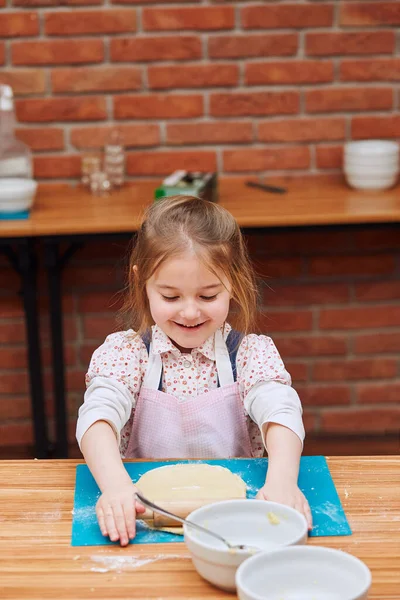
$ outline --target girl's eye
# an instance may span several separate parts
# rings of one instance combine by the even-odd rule
[[[215,295],[211,296],[201,296],[201,299],[207,301],[211,301],[215,299],[216,299],[217,295],[216,293]]]
[[[179,296],[170,297],[162,295],[162,298],[167,301],[173,301],[177,299],[178,297]]]

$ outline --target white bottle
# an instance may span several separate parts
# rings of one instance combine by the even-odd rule
[[[14,110],[13,92],[11,87],[7,85],[0,85],[0,178],[32,178],[33,170],[31,150],[26,145],[15,137],[15,128],[16,120]]]
[[[125,172],[125,153],[121,134],[116,130],[112,130],[109,138],[104,147],[104,170],[106,173],[112,188],[120,187],[124,184]]]

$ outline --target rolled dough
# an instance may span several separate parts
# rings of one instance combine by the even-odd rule
[[[237,475],[232,473],[229,469],[217,465],[201,464],[178,464],[159,467],[147,472],[137,481],[136,485],[148,499],[155,502],[170,501],[204,500],[204,504],[226,499],[246,498],[246,483]],[[160,530],[176,533],[181,533],[183,528],[167,527]]]

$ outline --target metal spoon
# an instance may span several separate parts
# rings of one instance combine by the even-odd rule
[[[184,524],[186,524],[223,542],[229,549],[234,551],[239,550],[245,550],[253,552],[260,551],[260,548],[243,544],[232,544],[220,535],[201,526],[196,523],[180,517],[170,512],[163,509],[146,498],[141,493],[137,492],[135,494],[138,500],[144,505],[158,513],[171,518]]]

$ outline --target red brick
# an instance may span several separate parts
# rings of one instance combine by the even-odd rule
[[[190,30],[223,30],[235,28],[235,17],[234,8],[230,6],[201,6],[203,7],[143,8],[142,18],[143,28],[145,31]]]
[[[309,255],[332,254],[337,252],[338,247],[343,251],[348,251],[353,248],[352,237],[354,234],[346,229],[328,230],[324,228],[316,228],[318,229],[308,230],[294,229],[287,232],[284,237],[280,231],[264,233],[260,238],[262,245],[263,252],[268,254],[268,256],[282,255],[297,256],[303,257]]]
[[[389,115],[385,116],[353,116],[351,124],[351,135],[352,139],[388,138],[396,138],[400,137],[400,116],[396,115]]]
[[[16,37],[33,36],[39,34],[39,18],[37,12],[16,12],[14,13],[2,13],[0,21],[0,37],[9,37],[11,38]]]
[[[28,422],[7,422],[4,424],[0,425],[0,446],[3,447],[19,445],[25,445],[31,445],[33,442],[33,433],[31,420]]]
[[[12,0],[12,4],[15,6],[34,7],[59,7],[60,3],[60,0]],[[62,5],[99,5],[103,4],[103,0],[62,0]]]
[[[21,372],[3,373],[1,376],[1,390],[2,394],[26,394],[28,391],[28,377],[27,372],[23,371],[19,371]],[[1,440],[1,434],[0,437]]]
[[[122,307],[123,296],[112,291],[99,292],[87,292],[79,296],[78,303],[78,310],[81,314],[98,313],[107,313],[111,312],[115,315]]]
[[[92,264],[89,266],[74,265],[65,271],[63,275],[64,288],[70,290],[88,290],[92,286],[100,286],[104,289],[105,286],[114,286],[117,282],[117,267],[113,264],[104,264],[103,262],[100,264]]]
[[[203,97],[199,94],[194,95],[162,94],[151,94],[153,95],[129,96],[118,96],[114,98],[114,115],[116,119],[125,119],[129,118],[134,119],[142,119],[153,118],[157,119],[168,118],[185,118],[203,116]]]
[[[311,433],[317,430],[317,423],[318,423],[316,415],[312,413],[307,407],[303,414],[303,421],[305,429],[307,433]]]
[[[142,72],[140,68],[134,67],[123,67],[109,66],[111,67],[81,68],[76,67],[52,70],[51,75],[52,88],[54,93],[67,92],[77,92],[116,91],[139,90],[142,86]]]
[[[111,0],[112,4],[140,4],[138,5],[145,4],[168,4],[172,3],[172,0]],[[173,3],[179,3],[183,2],[184,3],[188,2],[193,3],[198,3],[201,1],[199,0],[173,0]]]
[[[224,170],[228,172],[238,172],[290,169],[299,169],[308,168],[310,163],[310,155],[308,147],[289,147],[287,148],[263,149],[227,150],[223,151],[223,156]]]
[[[300,276],[303,271],[303,266],[301,258],[291,256],[286,258],[280,258],[258,259],[253,261],[253,266],[258,277],[267,279],[274,278],[293,277]]]
[[[127,172],[131,175],[166,175],[178,169],[182,169],[192,171],[216,171],[216,155],[214,151],[161,151],[159,152],[137,152],[129,153],[127,157]]]
[[[78,370],[67,370],[66,375],[66,387],[69,392],[80,392],[84,389],[85,381],[85,377],[86,369],[82,369]]]
[[[306,102],[306,110],[313,113],[318,112],[348,111],[359,110],[374,110],[391,109],[393,106],[393,92],[392,88],[339,88],[332,89],[316,89],[305,92]]]
[[[194,88],[232,86],[237,85],[239,76],[239,69],[238,65],[220,64],[195,64],[193,65],[153,66],[148,66],[148,77],[149,87],[155,89]]]
[[[394,333],[387,333],[379,332],[379,335],[376,334],[362,335],[355,337],[354,342],[354,352],[357,354],[371,354],[394,353],[400,353],[400,334],[398,331]]]
[[[354,255],[347,255],[343,256],[331,256],[310,258],[309,263],[309,275],[326,276],[349,275],[354,276],[361,275],[364,277],[368,275],[390,274],[394,271],[395,267],[394,257],[390,255],[364,255],[360,256]]]
[[[287,311],[275,312],[267,311],[267,313],[259,315],[257,321],[260,332],[267,335],[271,332],[284,332],[307,331],[312,330],[313,316],[311,311],[303,310],[304,311],[298,310],[294,311]]]
[[[8,397],[2,397],[0,403],[0,420],[13,419],[22,419],[31,417],[31,413],[30,400],[29,396],[12,396]]]
[[[400,325],[400,306],[392,305],[376,305],[371,307],[359,306],[355,308],[347,308],[329,309],[321,310],[319,325],[320,329],[363,329],[385,327],[392,327]]]
[[[312,4],[304,5],[293,4],[283,5],[258,5],[243,7],[241,12],[242,24],[244,29],[297,28],[328,27],[333,24],[333,5],[329,4],[323,5]]]
[[[355,296],[358,301],[366,302],[388,300],[396,300],[400,299],[400,280],[395,281],[373,282],[355,284]]]
[[[16,137],[28,145],[33,150],[62,150],[64,147],[64,130],[60,128],[38,128],[18,129],[15,131]]]
[[[333,63],[330,61],[314,61],[298,60],[287,62],[282,61],[276,62],[271,61],[264,63],[260,62],[254,63],[250,63],[245,66],[245,83],[249,85],[278,84],[324,83],[333,81]]]
[[[34,173],[36,178],[58,178],[79,177],[81,170],[81,159],[79,155],[59,156],[46,155],[46,156],[41,155],[39,156],[34,156]]]
[[[393,382],[395,383],[375,384],[360,384],[356,386],[357,396],[357,402],[364,404],[375,404],[398,403],[400,395],[400,382]]]
[[[258,126],[258,140],[265,142],[302,142],[332,140],[343,140],[345,137],[345,128],[346,126],[344,118],[314,118],[285,119],[273,121],[260,122]]]
[[[68,40],[43,40],[37,41],[15,42],[11,44],[12,65],[33,65],[95,63],[103,62],[104,56],[104,48],[102,39],[76,40],[66,39]]]
[[[5,60],[5,44],[2,42],[0,42],[0,64],[4,64]]]
[[[26,368],[27,366],[27,358],[26,347],[21,347],[10,346],[6,347],[0,348],[0,369],[4,369],[8,370]]]
[[[16,107],[17,117],[20,122],[42,122],[65,121],[98,120],[107,118],[105,99],[100,97],[93,97],[83,98],[57,98],[35,99],[20,100],[16,102]]]
[[[357,409],[338,411],[327,411],[321,414],[321,430],[328,433],[367,433],[398,432],[400,423],[399,420],[399,410],[380,407],[375,409],[363,410]]]
[[[395,49],[395,31],[383,31],[339,32],[326,32],[320,33],[312,32],[306,33],[306,38],[305,42],[306,50],[306,54],[312,56],[324,56],[347,55],[355,54],[359,55],[366,54],[392,54]]]
[[[77,352],[76,348],[70,345],[65,345],[64,350],[64,364],[69,367],[76,366],[77,360]],[[52,364],[52,351],[50,346],[46,346],[43,350],[43,364],[44,368],[51,368]]]
[[[356,359],[347,358],[340,360],[330,360],[315,362],[313,365],[313,381],[341,381],[352,380],[375,379],[382,379],[395,377],[397,373],[397,360],[389,358]]]
[[[6,319],[22,317],[24,314],[22,300],[19,296],[13,295],[9,295],[0,297],[0,318],[6,318]],[[18,275],[10,269],[1,269],[1,275],[2,289],[5,289],[6,283],[10,284],[6,288],[9,293],[14,290],[18,293],[20,284]]]
[[[295,306],[317,304],[328,304],[343,303],[349,301],[349,289],[348,285],[341,283],[323,283],[319,284],[310,284],[288,285],[275,284],[264,288],[264,305],[274,306],[278,305],[285,306]]]
[[[309,385],[302,387],[295,387],[300,397],[303,406],[333,406],[350,404],[351,400],[351,395],[349,386],[341,385],[331,385],[327,386],[323,385]]]
[[[325,169],[341,168],[343,164],[343,146],[316,146],[316,164],[318,168]]]
[[[125,145],[130,147],[141,146],[139,147],[154,146],[159,145],[160,139],[159,126],[156,124],[137,124],[129,125],[119,124],[117,129],[122,136]],[[91,148],[97,148],[102,149],[104,145],[111,133],[115,129],[112,125],[105,127],[85,127],[72,129],[70,135],[71,144],[78,149]]]
[[[78,337],[77,322],[76,318],[64,315],[63,318],[64,335],[66,342],[76,342]],[[41,341],[43,345],[50,344],[50,326],[48,320],[42,319],[41,326]]]
[[[308,374],[309,368],[306,363],[301,363],[288,361],[286,364],[286,367],[291,376],[294,385],[297,386],[297,382],[304,382],[308,380]]]
[[[341,81],[400,81],[400,59],[396,58],[368,58],[370,59],[356,60],[347,60],[341,62],[339,72]]]
[[[45,87],[46,83],[45,74],[43,71],[34,69],[17,69],[19,70],[6,71],[0,72],[0,83],[3,84],[10,85],[13,89],[14,95],[40,94],[45,92]]]
[[[17,321],[12,321],[8,320],[1,323],[0,330],[0,344],[7,344],[11,343],[14,344],[25,342],[26,338],[25,333],[25,325],[23,321],[21,315],[21,320]],[[2,312],[0,307],[0,309],[0,315]]]
[[[79,352],[79,359],[81,363],[82,364],[88,366],[90,363],[91,358],[93,353],[98,346],[99,346],[99,342],[94,342],[90,343],[83,343],[80,345]]]
[[[383,1],[369,2],[366,1],[362,2],[345,2],[340,5],[340,25],[345,26],[355,26],[400,25],[400,4],[397,2],[387,2]]]
[[[400,239],[398,225],[387,226],[389,225],[376,225],[372,228],[362,228],[359,230],[354,232],[353,237],[355,245],[358,249],[365,249],[370,252],[373,249],[380,250],[385,249],[396,250],[400,250]]]
[[[167,143],[174,145],[189,144],[214,144],[237,143],[247,143],[253,140],[252,122],[228,121],[213,121],[211,122],[192,123],[192,122],[167,125]]]
[[[136,13],[135,9],[118,9],[96,10],[72,10],[65,12],[45,13],[45,33],[48,35],[61,35],[65,36],[69,35],[96,34],[112,34],[136,31]]]
[[[263,33],[262,35],[258,34],[238,34],[214,36],[209,36],[208,47],[208,55],[212,58],[238,58],[266,56],[292,56],[297,53],[298,45],[298,34],[294,33],[282,34],[271,34]]]
[[[286,114],[296,114],[299,110],[299,93],[290,91],[288,92],[253,92],[217,93],[211,94],[210,101],[210,114],[213,116],[232,116],[263,115]]]
[[[159,36],[140,38],[141,37],[129,38],[114,38],[110,40],[110,51],[111,61],[118,62],[134,61],[139,62],[177,60],[188,60],[201,58],[202,54],[202,45],[200,37],[192,35],[180,35],[178,36]]]
[[[347,352],[347,338],[344,336],[296,336],[290,335],[290,337],[274,337],[274,341],[280,353],[284,360],[288,357],[302,357],[340,355],[345,355]]]
[[[82,329],[84,338],[86,343],[90,340],[97,340],[101,344],[109,334],[116,330],[115,317],[111,316],[88,316],[84,315],[82,321]]]

